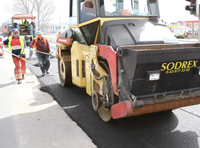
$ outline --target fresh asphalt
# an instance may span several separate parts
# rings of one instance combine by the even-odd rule
[[[87,95],[85,89],[74,86],[67,88],[61,86],[59,80],[57,65],[57,58],[51,58],[50,75],[41,76],[41,72],[39,68],[27,64],[27,66],[37,77],[42,87],[42,90],[52,95],[53,97],[65,111],[69,115],[72,120],[74,120],[91,139],[98,148],[139,148],[199,148],[200,140],[200,105],[193,106],[177,109],[170,112],[166,112],[143,115],[135,117],[126,118],[118,120],[113,120],[112,122],[108,123],[103,122],[98,115],[98,113],[93,110],[91,103],[91,97]],[[37,59],[33,57],[30,61],[37,64]]]

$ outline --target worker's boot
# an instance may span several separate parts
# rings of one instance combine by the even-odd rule
[[[25,77],[23,73],[22,75],[22,79],[25,79]]]
[[[20,80],[19,78],[17,84],[21,84],[22,82],[21,78]]]
[[[49,74],[49,70],[47,70],[46,73]]]

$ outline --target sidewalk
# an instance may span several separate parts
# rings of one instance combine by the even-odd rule
[[[198,41],[198,39],[178,39],[179,42],[193,42],[197,43]]]
[[[0,123],[0,147],[5,148],[54,148],[52,147],[61,148],[96,148],[89,137],[78,127],[76,123],[71,120],[68,116],[57,103],[53,99],[49,94],[43,92],[39,90],[40,85],[38,82],[36,77],[27,69],[27,73],[25,76],[25,80],[23,80],[22,84],[18,85],[14,79],[14,65],[11,57],[9,54],[5,54],[4,57],[0,57]]]

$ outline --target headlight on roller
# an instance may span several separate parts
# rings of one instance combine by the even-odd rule
[[[156,70],[158,71],[147,71],[147,80],[150,81],[155,81],[160,79],[160,70]]]

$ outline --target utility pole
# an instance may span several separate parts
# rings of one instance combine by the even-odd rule
[[[190,11],[190,14],[195,16],[198,17],[199,21],[198,36],[198,42],[200,42],[200,21],[199,8],[200,4],[199,6],[198,0],[185,0],[191,3],[189,4],[191,5],[186,5],[185,10]],[[193,26],[192,29],[194,29]],[[192,31],[193,33],[193,30]]]
[[[198,42],[200,42],[200,13],[198,11],[198,18],[199,22],[198,27]],[[200,5],[199,6],[200,8]],[[199,10],[200,10],[200,9],[199,8]]]

